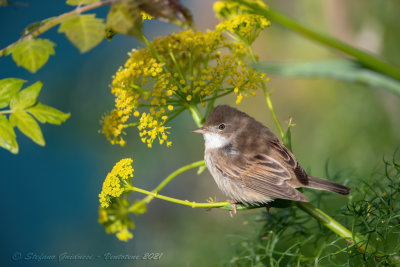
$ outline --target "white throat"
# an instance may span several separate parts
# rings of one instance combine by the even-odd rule
[[[207,133],[203,135],[205,140],[205,148],[207,149],[220,148],[226,146],[229,142],[230,141],[226,138],[218,134],[208,133]]]

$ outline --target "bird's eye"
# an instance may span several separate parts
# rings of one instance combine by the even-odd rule
[[[220,124],[218,128],[221,130],[223,130],[225,128],[225,124]]]

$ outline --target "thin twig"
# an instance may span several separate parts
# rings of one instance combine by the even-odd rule
[[[0,50],[0,56],[2,56],[7,53],[7,51],[13,47],[17,44],[25,40],[33,38],[47,31],[53,27],[57,25],[64,20],[74,15],[78,14],[107,5],[112,3],[117,0],[105,0],[103,1],[97,2],[95,3],[80,7],[80,6],[69,12],[61,14],[42,26],[41,26],[36,30],[28,34],[23,36],[15,42]]]

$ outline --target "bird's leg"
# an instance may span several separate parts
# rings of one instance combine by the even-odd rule
[[[270,203],[267,203],[266,210],[269,215],[269,211],[271,207]]]
[[[236,207],[237,202],[236,201],[232,199],[230,199],[226,200],[231,203],[232,209],[233,210],[229,211],[232,218],[233,217],[232,213],[232,211],[235,216],[237,213],[237,205]]]

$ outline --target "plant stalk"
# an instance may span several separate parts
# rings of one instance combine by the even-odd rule
[[[183,205],[189,206],[193,208],[200,207],[206,207],[213,208],[222,207],[231,204],[228,202],[221,202],[201,203],[193,202],[186,200],[182,200],[162,195],[160,195],[157,193],[149,191],[135,187],[132,186],[128,188],[133,191],[145,194],[152,197]]]
[[[13,47],[17,44],[27,39],[33,38],[47,31],[53,27],[57,25],[65,19],[66,19],[77,14],[80,14],[87,11],[98,8],[102,6],[110,4],[116,0],[103,0],[105,1],[101,1],[80,7],[80,6],[69,12],[60,15],[51,20],[47,23],[40,27],[36,30],[22,37],[15,42],[0,50],[0,56],[2,56],[7,53],[7,51]]]
[[[320,43],[332,48],[334,48],[348,55],[352,56],[356,59],[363,65],[371,69],[391,77],[397,80],[400,80],[400,69],[385,62],[363,51],[329,36],[316,32],[300,24],[294,20],[274,10],[269,10],[258,5],[242,0],[232,0],[235,2],[239,3],[252,9],[255,13],[263,16],[278,23],[303,36]]]

